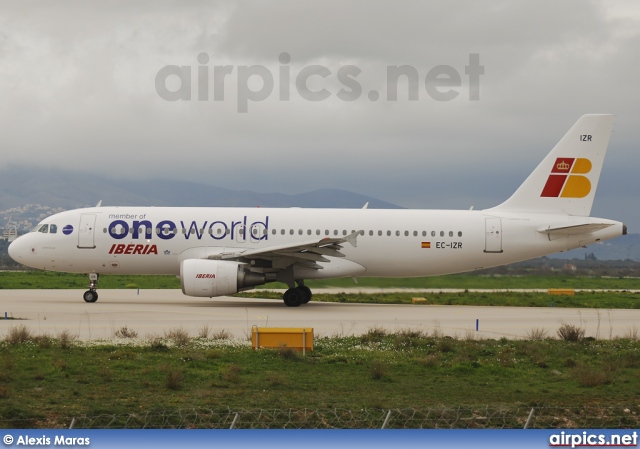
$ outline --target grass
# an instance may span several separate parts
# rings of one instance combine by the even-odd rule
[[[635,309],[640,308],[640,294],[626,291],[600,292],[588,291],[586,292],[578,292],[573,296],[557,296],[543,293],[503,292],[484,292],[436,293],[422,294],[427,300],[427,305],[463,305],[486,306],[533,307],[605,308],[610,309]],[[312,301],[327,302],[385,304],[412,304],[412,298],[417,295],[413,293],[376,293],[372,294],[346,293],[329,294],[315,293]],[[254,298],[262,298],[281,299],[281,294],[276,292],[260,291],[239,293],[235,296]],[[420,304],[413,307],[425,307]]]
[[[640,294],[628,291],[640,289],[640,279],[634,278],[584,277],[562,276],[483,276],[466,274],[425,278],[362,278],[357,287],[391,288],[468,289],[472,288],[485,289],[517,289],[550,288],[615,289],[620,290],[603,292],[591,291],[578,292],[573,296],[553,296],[545,293],[501,292],[419,293],[427,299],[427,305],[470,305],[591,308],[628,309],[640,308]],[[51,289],[86,288],[87,281],[83,275],[34,271],[21,272],[0,272],[0,289]],[[307,283],[312,288],[331,287],[344,288],[345,292],[333,294],[314,293],[313,301],[351,303],[410,304],[417,293],[378,293],[370,294],[348,293],[348,289],[355,286],[351,280],[335,279],[323,281],[311,281]],[[174,276],[113,276],[101,276],[99,288],[103,289],[116,288],[127,288],[133,284],[137,288],[180,288],[180,281]],[[238,293],[237,297],[281,299],[281,293],[262,290]],[[199,334],[206,339],[211,331],[204,325]],[[286,287],[276,283],[269,284],[269,288]]]
[[[44,271],[13,271],[11,272],[0,272],[0,289],[82,289],[88,286],[88,277],[82,274],[61,273]],[[154,276],[102,275],[99,281],[99,289],[106,289],[176,289],[180,289],[180,280],[173,276]]]
[[[90,345],[71,340],[62,345],[59,338],[41,338],[31,335],[25,340],[5,340],[0,345],[0,428],[67,427],[72,416],[123,415],[157,413],[180,409],[394,409],[439,407],[443,406],[606,407],[634,408],[640,399],[640,341],[628,339],[604,341],[584,339],[574,342],[552,339],[509,341],[448,338],[411,331],[389,334],[373,329],[365,341],[360,337],[316,338],[313,351],[305,357],[281,349],[252,351],[247,343],[189,337],[179,345],[171,339],[183,334],[178,330],[170,331],[166,338],[154,338],[124,345],[104,343]]]
[[[349,289],[354,287],[440,289],[450,288],[465,289],[479,288],[484,289],[537,289],[560,288],[593,289],[612,289],[623,290],[640,289],[640,279],[631,277],[573,276],[562,273],[552,275],[536,275],[518,276],[463,274],[416,278],[358,278],[357,286],[351,279],[334,279],[310,281],[305,282],[311,289],[329,287]],[[19,271],[15,272],[0,272],[0,289],[55,289],[86,288],[88,284],[86,275],[40,271]],[[155,276],[145,275],[104,275],[100,277],[99,288],[104,289],[180,289],[180,280],[174,276],[159,275]],[[265,288],[286,288],[286,285],[279,283],[270,283]]]

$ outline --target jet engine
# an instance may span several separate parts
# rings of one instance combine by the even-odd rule
[[[212,297],[233,294],[265,283],[265,274],[251,271],[246,268],[247,265],[238,262],[202,259],[188,259],[181,262],[180,271],[182,290],[185,295],[197,297]]]

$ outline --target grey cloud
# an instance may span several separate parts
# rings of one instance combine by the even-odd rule
[[[503,1],[481,2],[356,1],[290,2],[87,2],[29,3],[0,1],[0,107],[2,164],[24,164],[85,170],[89,167],[114,177],[145,179],[168,177],[201,181],[228,188],[297,193],[324,187],[344,188],[408,206],[435,207],[490,206],[504,200],[582,113],[609,112],[619,115],[604,176],[616,176],[626,167],[640,165],[636,140],[640,36],[639,15],[623,13],[634,5],[595,1]],[[332,91],[332,97],[322,102],[306,102],[292,90],[291,101],[281,102],[275,91],[267,100],[250,104],[248,114],[237,113],[237,69],[227,80],[224,102],[196,102],[197,55],[203,51],[210,56],[209,71],[216,65],[265,65],[278,79],[279,53],[289,52],[293,87],[295,74],[308,64],[324,64],[334,75],[342,65],[352,64],[361,69],[362,98],[351,103],[337,99],[334,92],[341,87],[335,76],[313,82]],[[165,65],[190,66],[193,74],[193,102],[167,102],[156,95],[155,75]],[[457,100],[437,102],[425,94],[424,79],[430,67],[447,63],[461,73],[464,82]],[[420,74],[420,100],[406,101],[406,85],[400,85],[398,102],[387,102],[384,96],[386,66],[412,64]],[[485,72],[481,79],[479,102],[468,101],[464,69],[471,53],[478,53]],[[630,193],[639,189],[633,174],[616,194],[631,201]],[[378,102],[369,101],[366,94],[374,88],[383,94]]]

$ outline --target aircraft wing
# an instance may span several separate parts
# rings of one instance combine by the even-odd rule
[[[331,262],[324,256],[333,257],[345,257],[341,251],[343,244],[348,243],[357,248],[357,237],[364,231],[356,231],[348,235],[340,238],[325,238],[318,240],[310,240],[293,244],[279,245],[256,249],[249,249],[245,251],[230,252],[217,254],[209,256],[209,259],[226,260],[240,260],[249,262],[257,260],[268,261],[272,263],[272,268],[285,268],[294,264],[315,269],[323,269],[317,262]]]

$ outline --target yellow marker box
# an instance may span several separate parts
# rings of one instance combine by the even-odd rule
[[[575,295],[575,290],[573,289],[549,289],[547,294],[554,295],[566,295],[571,296]]]
[[[282,328],[262,327],[252,326],[252,349],[269,348],[276,348],[283,347],[300,350],[304,353],[313,350],[313,328]]]

